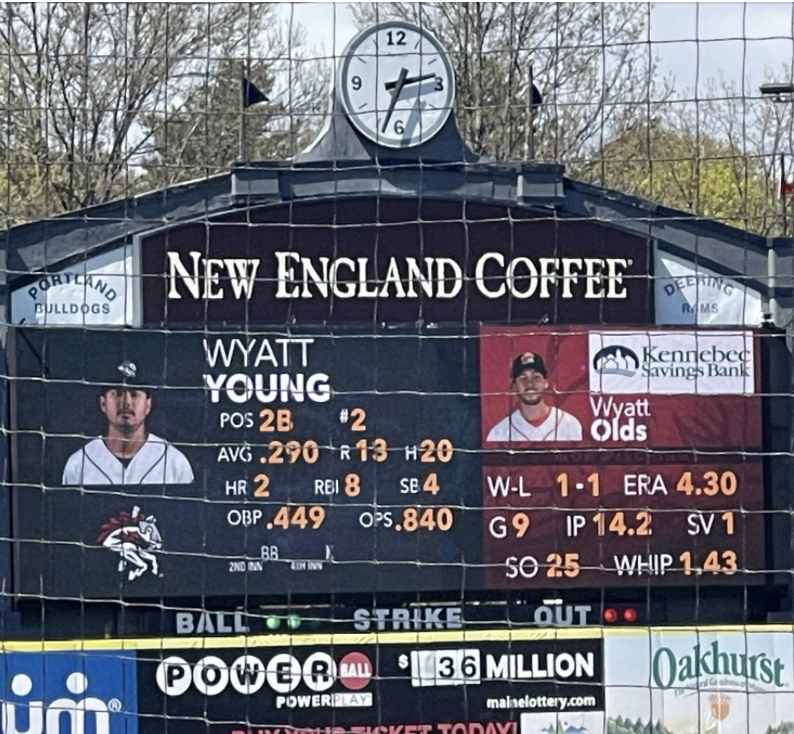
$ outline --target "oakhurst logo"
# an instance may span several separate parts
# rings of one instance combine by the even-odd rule
[[[753,655],[733,652],[722,652],[718,641],[714,641],[709,647],[693,646],[691,654],[678,657],[671,648],[662,647],[654,654],[652,666],[652,678],[655,686],[664,689],[685,685],[690,681],[695,682],[703,676],[732,676],[748,682],[752,681],[773,686],[777,688],[783,687],[782,674],[786,666],[780,658],[770,658],[764,651]]]

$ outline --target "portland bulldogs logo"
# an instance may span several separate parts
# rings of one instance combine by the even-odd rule
[[[120,555],[118,569],[120,573],[127,572],[127,580],[132,581],[142,576],[149,570],[156,576],[159,572],[157,557],[154,552],[162,549],[162,539],[154,517],[141,514],[139,506],[133,506],[131,513],[121,511],[111,517],[102,525],[97,541],[110,550]]]

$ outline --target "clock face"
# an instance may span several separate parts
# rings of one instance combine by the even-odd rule
[[[391,148],[404,148],[422,144],[438,132],[449,116],[454,98],[454,76],[448,57],[438,41],[426,31],[409,23],[393,20],[362,31],[349,44],[340,63],[337,84],[337,94],[350,121],[363,135],[379,145]]]

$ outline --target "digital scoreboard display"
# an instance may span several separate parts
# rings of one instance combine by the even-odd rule
[[[646,583],[651,575],[656,583],[687,583],[687,579],[721,579],[737,576],[747,583],[744,568],[763,569],[764,549],[758,539],[763,537],[762,497],[755,488],[762,486],[761,464],[703,466],[703,464],[654,465],[577,466],[561,470],[559,466],[500,467],[484,469],[485,533],[484,559],[487,587],[514,588]]]
[[[394,325],[377,330],[329,326],[291,329],[145,330],[17,329],[13,335],[13,453],[18,591],[93,598],[477,589],[567,588],[658,584],[755,583],[765,569],[758,350],[752,332],[660,330],[654,328],[485,326],[467,330]],[[144,436],[126,458],[123,436]]]

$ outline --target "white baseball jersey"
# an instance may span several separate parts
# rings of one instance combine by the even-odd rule
[[[192,468],[183,453],[157,436],[150,434],[147,440],[136,453],[126,467],[107,447],[102,437],[92,440],[68,459],[63,472],[63,486],[159,484],[190,484],[194,479]]]
[[[488,435],[487,441],[500,442],[533,441],[582,441],[582,427],[580,422],[571,414],[552,406],[549,414],[544,422],[538,426],[534,426],[524,419],[521,412],[517,410],[494,426]]]

